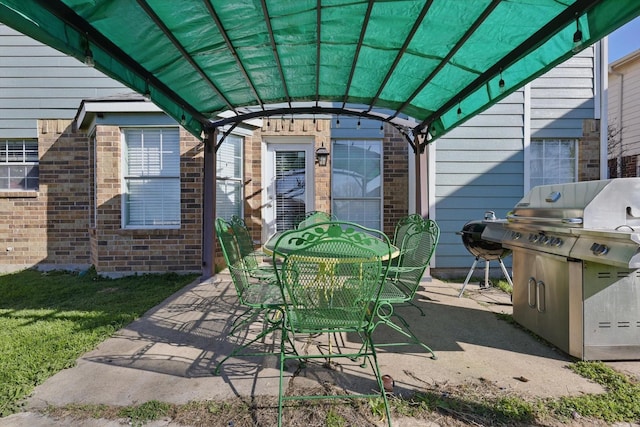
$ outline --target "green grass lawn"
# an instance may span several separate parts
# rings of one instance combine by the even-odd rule
[[[0,276],[0,417],[6,416],[18,410],[21,400],[32,392],[35,387],[60,370],[73,366],[79,356],[95,347],[119,329],[131,322],[175,292],[194,280],[198,276],[170,274],[134,276],[118,279],[101,278],[91,273],[81,275],[64,272],[52,272],[46,273],[30,270],[26,270],[18,273]]]

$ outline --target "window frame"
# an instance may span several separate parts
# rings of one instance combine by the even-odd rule
[[[6,138],[0,140],[0,167],[7,167],[7,177],[0,178],[0,191],[5,192],[35,192],[39,191],[40,177],[40,171],[39,144],[37,139],[16,139]],[[29,188],[23,184],[20,188],[11,187],[11,177],[9,173],[11,166],[25,167],[25,176],[21,176],[22,182],[26,183],[35,180],[35,188]],[[9,151],[9,143],[18,143],[22,145],[20,160],[16,161],[10,161],[10,157],[15,156],[16,151]],[[35,161],[27,161],[28,156],[28,152],[33,152],[33,150],[27,150],[27,143],[35,144]],[[34,169],[38,172],[36,177],[29,177],[29,175]],[[1,186],[2,180],[6,180],[8,186]]]
[[[550,159],[546,157],[538,158],[533,156],[533,145],[537,143],[543,143],[557,142],[555,143],[569,142],[573,143],[573,148],[574,158],[557,156],[554,160],[558,160],[560,165],[565,165],[569,162],[563,163],[563,161],[572,161],[573,165],[573,176],[571,181],[565,181],[561,183],[578,182],[579,176],[579,172],[578,168],[579,164],[579,138],[554,137],[546,137],[542,138],[531,138],[529,144],[530,144],[529,151],[529,189],[539,185],[543,185],[558,184],[555,182],[544,182],[544,180],[551,179],[547,172],[549,169],[545,168],[545,160]],[[533,162],[537,160],[543,160],[543,173],[541,177],[533,175]],[[534,185],[534,179],[539,179],[542,178],[543,182],[538,184]],[[544,151],[544,144],[542,148]]]
[[[331,154],[333,158],[331,162],[331,199],[332,213],[337,214],[340,220],[344,220],[358,223],[371,228],[382,230],[384,223],[384,147],[383,140],[378,138],[332,138],[331,143]],[[335,163],[336,143],[350,143],[374,143],[378,144],[380,152],[380,160],[379,164],[380,176],[380,192],[379,196],[373,197],[337,197],[336,195],[338,192],[334,186],[338,182],[335,178]],[[338,215],[338,211],[335,203],[340,201],[379,201],[378,207],[379,217],[379,224],[373,226],[367,221],[364,223],[358,219],[352,218],[343,218]]]
[[[181,176],[181,145],[180,128],[176,126],[128,126],[120,128],[121,138],[121,169],[120,173],[121,181],[121,228],[127,230],[163,230],[180,229],[182,225],[182,206],[181,199],[182,195]],[[177,139],[177,175],[133,175],[129,174],[129,164],[128,160],[129,146],[126,136],[127,132],[132,131],[142,131],[143,135],[145,131],[151,131],[149,130],[170,131],[176,133]],[[127,185],[132,179],[137,180],[152,180],[159,179],[170,180],[178,180],[178,191],[177,195],[178,211],[178,215],[177,222],[162,223],[154,224],[131,224],[130,205],[128,201],[129,194]],[[163,153],[164,149],[160,152]]]
[[[227,183],[238,184],[240,190],[239,201],[239,207],[238,212],[233,213],[241,218],[244,218],[244,195],[245,189],[244,185],[245,155],[245,137],[242,135],[232,133],[227,135],[220,148],[222,147],[232,139],[238,138],[236,140],[239,144],[238,157],[234,155],[233,160],[239,160],[239,177],[224,177],[218,175],[219,167],[219,163],[223,161],[221,148],[216,151],[216,178],[215,176],[217,186],[219,182],[225,184]],[[218,206],[216,206],[216,216],[221,217]],[[222,133],[219,133],[217,143],[219,143],[223,136]],[[219,195],[219,191],[216,191],[216,200]],[[217,200],[215,202],[217,205]]]

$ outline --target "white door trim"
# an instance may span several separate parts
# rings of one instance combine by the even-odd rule
[[[314,168],[315,162],[314,141],[314,137],[295,136],[290,137],[270,137],[264,138],[261,145],[262,171],[262,185],[263,189],[262,194],[262,240],[265,241],[275,233],[275,210],[273,204],[273,199],[275,190],[274,185],[275,152],[282,150],[296,150],[305,151],[306,155],[305,176],[305,181],[307,184],[305,188],[305,202],[307,211],[315,210],[315,185]]]

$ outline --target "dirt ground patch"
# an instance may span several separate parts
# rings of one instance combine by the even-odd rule
[[[389,396],[394,426],[446,426],[459,427],[472,425],[479,426],[546,426],[550,427],[607,426],[603,421],[582,418],[576,415],[574,419],[558,419],[545,412],[533,411],[537,401],[514,395],[490,382],[481,380],[477,382],[454,386],[438,383],[425,392],[408,396]],[[102,405],[96,406],[82,406],[50,407],[45,411],[49,417],[75,425],[89,418],[117,421],[123,425],[145,425],[151,423],[155,426],[178,426],[201,427],[209,426],[238,427],[272,426],[277,424],[277,397],[262,396],[254,398],[237,398],[219,401],[192,402],[185,405],[166,405],[160,411],[157,404],[155,410],[147,408],[126,408]],[[379,402],[367,399],[341,399],[337,400],[309,400],[289,402],[283,413],[283,425],[294,427],[374,427],[387,425]],[[314,389],[292,389],[290,393],[319,395],[338,391],[327,387]]]

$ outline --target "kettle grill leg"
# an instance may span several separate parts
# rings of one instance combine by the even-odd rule
[[[478,262],[479,258],[480,257],[476,257],[471,267],[460,291],[458,297],[460,298],[463,294],[465,288],[469,281]]]
[[[499,263],[502,270],[504,276],[508,282],[512,289],[513,289],[513,283],[509,274],[503,262],[502,258],[499,258]]]

